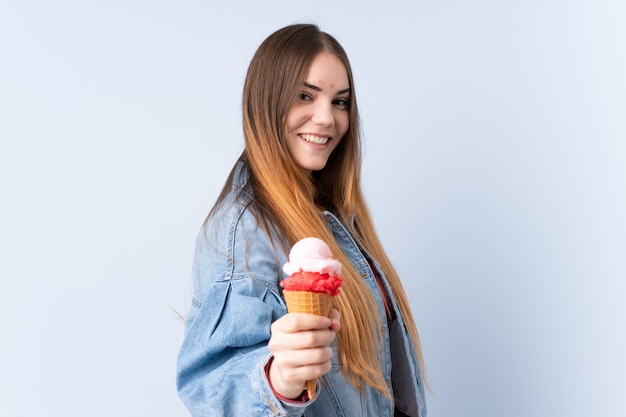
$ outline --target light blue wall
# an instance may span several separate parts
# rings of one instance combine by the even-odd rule
[[[367,2],[231,2],[217,7],[206,2],[143,1],[61,2],[3,2],[0,6],[0,288],[0,416],[186,416],[174,392],[174,364],[183,329],[169,308],[184,312],[189,301],[189,277],[194,237],[242,146],[239,107],[244,74],[252,54],[262,39],[277,28],[297,21],[318,23],[342,42],[352,59],[365,132],[365,188],[381,237],[404,280],[420,330],[434,396],[429,397],[430,417],[626,416],[626,85],[626,4],[621,1],[453,1],[371,4]]]

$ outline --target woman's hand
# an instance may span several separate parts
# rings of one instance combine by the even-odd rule
[[[275,392],[286,398],[297,398],[305,388],[306,381],[318,378],[330,370],[331,364],[332,349],[328,346],[335,338],[335,332],[341,328],[339,311],[332,309],[327,317],[301,313],[289,313],[274,322],[271,327],[271,336],[268,346],[274,357],[269,370],[269,376],[270,382]]]

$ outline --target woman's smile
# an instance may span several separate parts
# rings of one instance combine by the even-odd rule
[[[303,133],[298,135],[305,141],[311,144],[320,145],[326,145],[331,139],[331,137],[327,136],[322,136],[314,134],[311,134]]]

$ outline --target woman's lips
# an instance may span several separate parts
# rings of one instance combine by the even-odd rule
[[[328,143],[328,141],[332,138],[329,136],[323,135],[319,135],[307,133],[302,133],[298,135],[307,142],[318,145],[324,145]]]

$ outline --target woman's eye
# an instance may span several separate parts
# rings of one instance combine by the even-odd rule
[[[338,99],[334,101],[334,103],[335,105],[341,108],[347,108],[349,104],[349,100],[347,99]]]
[[[312,100],[311,96],[306,93],[300,93],[299,95],[299,99],[302,101],[310,101]]]

